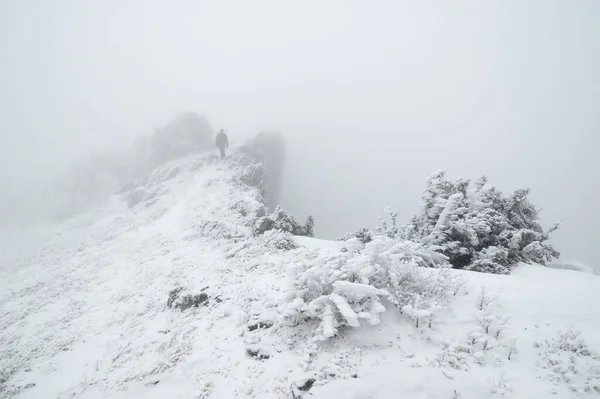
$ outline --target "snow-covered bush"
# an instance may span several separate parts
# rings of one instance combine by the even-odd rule
[[[298,236],[306,236],[313,237],[314,221],[311,215],[308,217],[306,222],[303,226],[297,222],[295,218],[286,212],[279,206],[278,206],[272,214],[267,216],[257,218],[254,226],[254,230],[257,235],[263,234],[267,231],[272,230],[277,230],[290,233],[290,234]]]
[[[509,274],[510,272],[508,262],[508,250],[494,246],[489,246],[491,247],[484,248],[480,251],[474,254],[474,261],[465,267],[466,270],[470,270],[482,272],[501,274]]]
[[[357,238],[350,239],[345,252],[324,255],[298,263],[292,270],[291,287],[284,316],[294,324],[313,319],[319,321],[318,331],[326,338],[331,337],[343,326],[359,327],[359,319],[364,319],[373,324],[379,323],[379,314],[385,310],[382,300],[386,300],[414,318],[416,324],[421,320],[426,319],[429,325],[437,310],[446,305],[447,299],[455,293],[456,280],[448,278],[442,270],[435,270],[418,266],[441,267],[449,266],[442,255],[432,250],[427,250],[412,242],[400,242],[384,236],[378,236],[363,246]]]
[[[581,337],[581,332],[573,329],[570,329],[566,331],[559,331],[558,338],[559,339],[553,340],[553,343],[557,349],[560,349],[561,351],[570,352],[578,355],[585,356],[590,356],[591,354],[585,341]]]
[[[419,323],[424,319],[430,324],[435,316],[435,312],[446,306],[452,290],[453,281],[447,278],[446,274],[439,270],[428,270],[418,267],[414,261],[409,262],[402,262],[401,266],[397,267],[390,271],[389,291],[392,297],[392,302],[411,318],[415,323],[416,327],[419,327]]]
[[[538,365],[547,370],[543,378],[549,380],[555,384],[564,383],[572,391],[580,394],[587,393],[600,393],[600,362],[596,353],[591,352],[586,343],[581,337],[581,332],[570,328],[567,332],[560,331],[557,338],[551,340],[547,340],[542,344],[536,343],[535,347],[539,349],[538,355],[540,356]]]
[[[259,163],[253,163],[248,165],[243,168],[240,176],[240,180],[244,183],[252,187],[256,187],[262,190],[264,182],[265,172],[263,164]]]
[[[322,256],[312,261],[303,262],[296,266],[292,278],[293,286],[289,296],[285,316],[295,324],[311,319],[316,319],[320,321],[318,329],[325,338],[333,337],[341,326],[360,327],[359,318],[367,319],[370,324],[377,324],[379,320],[379,313],[386,311],[380,299],[389,295],[386,291],[369,284],[375,273],[371,265],[348,263],[352,255],[347,252]]]
[[[499,339],[501,334],[505,331],[511,318],[500,315],[497,311],[497,306],[496,302],[497,298],[486,293],[485,286],[481,291],[477,299],[476,304],[477,309],[474,315],[475,321],[476,319],[481,328],[481,333],[491,336],[496,339]]]
[[[339,241],[347,241],[352,238],[357,238],[363,245],[372,241],[374,235],[372,231],[365,227],[360,228],[360,229],[353,233],[347,233],[341,237],[340,236]]]
[[[298,246],[294,240],[293,236],[287,232],[276,230],[265,231],[267,232],[260,236],[263,242],[261,243],[265,246],[270,249],[282,250],[286,251],[298,248]]]
[[[473,182],[462,179],[452,182],[445,178],[445,172],[439,170],[428,179],[426,189],[422,196],[422,211],[412,219],[410,224],[399,229],[388,223],[382,224],[389,234],[417,241],[446,255],[454,268],[494,273],[508,273],[511,267],[519,262],[538,263],[542,264],[560,255],[548,242],[551,233],[557,229],[557,225],[545,232],[539,224],[539,212],[527,198],[529,189],[521,189],[507,197],[488,183],[486,177],[482,176]],[[392,220],[395,224],[395,214],[390,213]]]
[[[445,368],[449,367],[458,370],[469,370],[474,360],[474,353],[473,348],[469,345],[457,343],[442,342],[442,348],[431,361],[432,364],[438,367]]]
[[[499,365],[502,364],[502,359],[511,360],[511,356],[515,355],[518,351],[515,338],[505,336],[505,332],[510,328],[509,323],[510,318],[501,314],[497,295],[490,295],[483,286],[475,301],[475,311],[472,318],[477,322],[477,327],[467,331],[467,335],[458,341],[451,340],[447,341],[443,340],[441,349],[431,362],[435,367],[449,367],[466,370],[475,365],[484,365],[490,360]]]
[[[377,235],[384,235],[391,238],[394,238],[399,236],[401,229],[397,225],[397,219],[398,213],[387,206],[384,210],[388,217],[389,221],[382,217],[380,219],[380,226],[377,227],[376,230]]]
[[[418,267],[435,268],[444,268],[449,267],[448,258],[443,254],[430,247],[426,247],[415,242],[406,240],[400,241],[393,239],[387,239],[385,242],[389,249],[390,253],[396,260],[404,262],[414,262]]]

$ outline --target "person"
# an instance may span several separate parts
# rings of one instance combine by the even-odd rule
[[[228,138],[223,129],[222,128],[218,134],[217,133],[216,140],[216,146],[219,148],[220,152],[221,158],[225,158],[225,148],[228,147]]]

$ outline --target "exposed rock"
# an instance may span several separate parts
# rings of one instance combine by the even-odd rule
[[[310,378],[302,385],[298,387],[299,390],[305,392],[309,391],[313,386],[316,381],[314,378]]]
[[[182,294],[186,291],[183,287],[179,287],[169,292],[169,297],[166,305],[170,308],[180,309],[180,311],[184,311],[192,307],[198,307],[202,305],[206,306],[210,302],[207,294],[203,292],[199,294],[194,295],[190,294]]]
[[[246,350],[248,354],[249,355],[254,358],[260,360],[265,360],[270,358],[269,354],[264,352],[262,349],[256,348],[247,348]]]
[[[248,326],[248,330],[250,331],[254,331],[258,329],[265,329],[269,328],[273,326],[273,323],[271,322],[264,322],[260,321],[262,322],[255,323]]]

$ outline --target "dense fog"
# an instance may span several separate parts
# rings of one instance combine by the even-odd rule
[[[598,264],[597,245],[600,239],[600,217],[596,205],[600,189],[600,161],[596,155],[600,144],[600,78],[599,3],[594,1],[569,2],[549,1],[460,2],[358,1],[170,1],[8,1],[0,4],[0,86],[0,220],[6,227],[36,220],[49,187],[96,154],[95,162],[124,165],[138,138],[151,136],[184,111],[205,117],[211,133],[224,128],[234,146],[262,131],[279,132],[286,138],[280,202],[285,209],[303,219],[312,213],[317,236],[335,238],[350,230],[377,224],[385,206],[395,208],[402,223],[419,211],[419,199],[428,175],[444,168],[450,177],[475,178],[483,172],[503,193],[530,186],[532,202],[540,207],[544,226],[563,221],[553,240],[565,258]]]

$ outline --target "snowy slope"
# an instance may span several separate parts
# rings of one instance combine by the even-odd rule
[[[289,270],[293,265],[343,250],[344,243],[297,237],[298,248],[287,251],[279,249],[282,237],[269,234],[255,239],[250,228],[255,213],[260,212],[264,202],[259,189],[251,184],[262,169],[237,152],[224,162],[213,157],[189,157],[160,168],[125,192],[114,196],[106,206],[74,219],[18,251],[13,241],[10,252],[2,250],[0,273],[0,396],[10,398],[282,398],[303,397],[326,398],[492,398],[599,397],[600,391],[600,278],[590,274],[522,265],[510,277],[453,271],[467,282],[433,326],[416,326],[408,317],[388,304],[380,325],[341,330],[339,335],[327,341],[315,341],[311,324],[292,327],[277,321],[291,280]],[[178,287],[208,294],[208,303],[182,312],[166,306],[170,290]],[[496,338],[494,331],[484,332],[486,320],[493,325],[507,324]]]
[[[570,260],[557,260],[547,264],[547,268],[548,267],[556,269],[571,270],[579,271],[584,273],[593,274],[600,274],[600,269],[595,269],[592,267],[584,264],[578,261]]]

